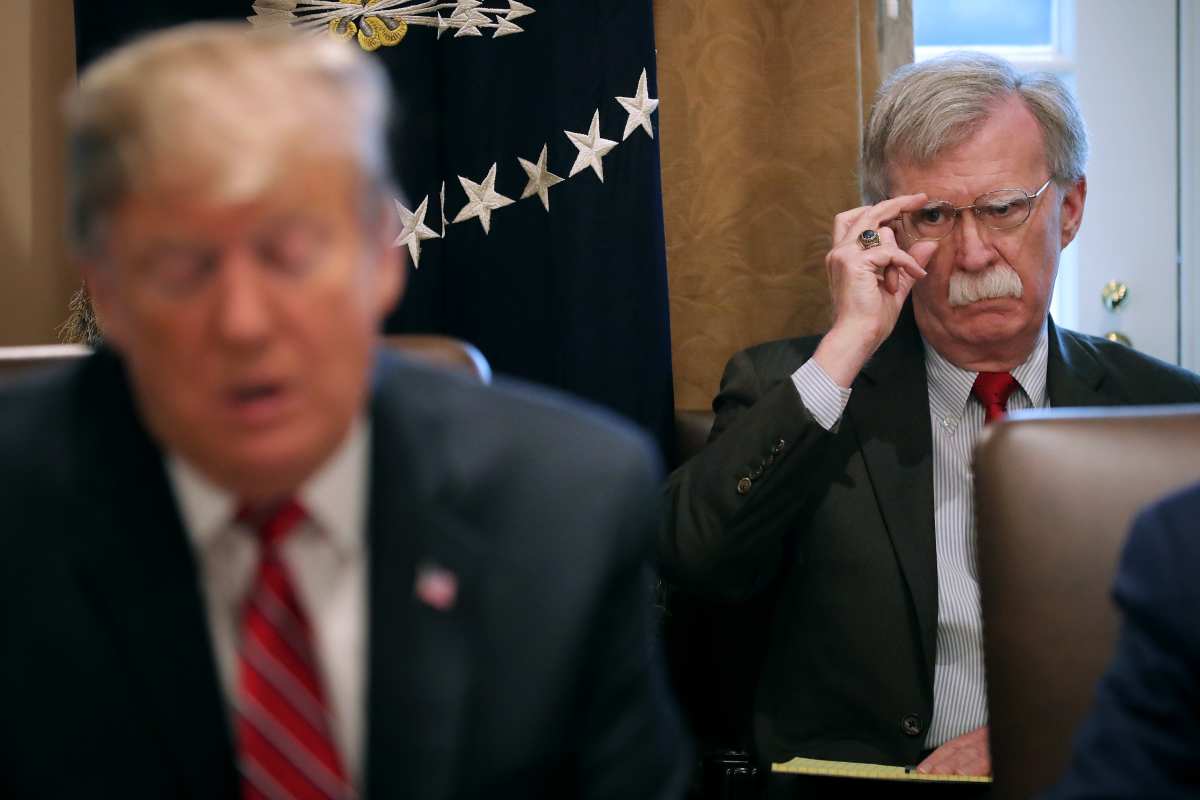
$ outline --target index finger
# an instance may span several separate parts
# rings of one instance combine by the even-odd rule
[[[872,221],[875,228],[893,220],[903,212],[916,210],[922,207],[929,197],[924,192],[914,194],[902,195],[882,201],[871,208],[864,217]]]

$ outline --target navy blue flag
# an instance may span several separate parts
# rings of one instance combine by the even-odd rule
[[[382,60],[394,81],[400,121],[392,136],[393,159],[404,193],[396,208],[403,228],[398,245],[411,252],[407,296],[387,324],[388,332],[437,332],[460,337],[478,346],[497,371],[558,387],[610,408],[643,425],[667,450],[674,439],[665,253],[661,205],[654,42],[650,0],[538,0],[378,1],[334,4],[324,0],[202,0],[136,4],[122,0],[76,0],[77,57],[81,65],[139,31],[197,19],[242,18],[261,26],[285,25],[317,35],[343,36]]]

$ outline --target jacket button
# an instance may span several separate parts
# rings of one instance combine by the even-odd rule
[[[752,486],[752,480],[748,477],[742,477],[737,484],[737,491],[739,495],[744,495],[748,494]]]
[[[918,736],[923,732],[918,715],[911,714],[904,717],[901,721],[901,727],[904,733],[909,736]]]
[[[775,444],[772,449],[772,453],[777,454],[781,453],[785,447],[785,442],[783,439],[779,439]]]

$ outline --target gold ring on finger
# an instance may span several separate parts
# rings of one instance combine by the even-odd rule
[[[881,240],[878,233],[872,229],[865,229],[857,237],[857,241],[860,247],[865,250],[871,248],[881,246]]]

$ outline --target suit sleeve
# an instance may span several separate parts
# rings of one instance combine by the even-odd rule
[[[653,603],[653,577],[648,564],[656,519],[653,489],[656,481],[651,469],[632,470],[633,484],[628,491],[613,491],[613,507],[620,510],[621,525],[614,539],[623,542],[622,551],[614,560],[597,607],[598,624],[593,625],[588,649],[589,670],[583,682],[583,736],[577,797],[593,800],[626,800],[630,798],[678,799],[684,795],[691,765],[691,755],[673,697],[667,685]]]
[[[1194,623],[1200,603],[1196,577],[1200,572],[1200,537],[1195,536],[1194,521],[1200,510],[1200,492],[1193,492],[1189,512],[1177,507],[1157,507],[1142,515],[1135,525],[1118,573],[1113,595],[1124,616],[1114,660],[1099,685],[1092,711],[1077,735],[1068,772],[1059,786],[1048,795],[1056,800],[1080,798],[1196,797],[1200,792],[1200,765],[1196,748],[1200,738],[1200,636]]]
[[[826,431],[805,407],[789,375],[798,363],[775,367],[772,353],[758,349],[735,354],[725,369],[720,392],[713,403],[716,419],[707,447],[671,475],[666,488],[665,513],[659,537],[659,559],[665,578],[692,591],[735,600],[745,598],[768,585],[778,569],[785,538],[802,514],[806,498],[819,489],[822,467],[836,438],[844,433]],[[776,377],[763,379],[764,372]]]

